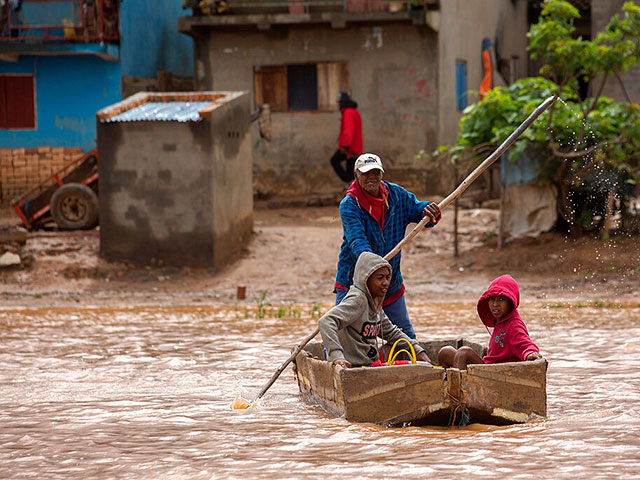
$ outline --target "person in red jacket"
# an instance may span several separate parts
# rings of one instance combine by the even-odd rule
[[[354,165],[357,157],[363,153],[362,127],[360,114],[357,109],[358,104],[345,92],[340,92],[337,100],[340,108],[341,114],[340,134],[338,140],[338,148],[330,160],[332,166],[337,175],[346,183],[351,183],[354,178]]]
[[[479,316],[486,328],[493,327],[487,353],[482,359],[472,348],[466,346],[456,349],[451,346],[445,346],[438,352],[438,363],[445,368],[453,367],[463,370],[470,364],[488,364],[534,360],[542,358],[536,345],[530,338],[526,327],[517,310],[520,298],[518,283],[509,275],[502,275],[494,280],[480,298],[477,305],[477,309]]]

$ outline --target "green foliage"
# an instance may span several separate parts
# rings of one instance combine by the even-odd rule
[[[260,296],[256,298],[257,309],[256,312],[256,318],[261,319],[265,318],[267,310],[267,306],[271,306],[271,303],[266,300],[269,292],[267,291],[263,291]]]
[[[237,303],[234,305],[235,317],[247,319],[253,316],[258,319],[274,318],[286,320],[307,318],[303,315],[303,311],[300,307],[293,305],[281,305],[275,306],[267,299],[269,292],[265,289],[259,296],[255,298],[256,308],[245,306],[241,308]],[[317,304],[313,304],[308,311],[308,317],[312,319],[317,319],[322,315],[323,311],[321,305]]]
[[[572,171],[579,171],[586,161],[599,161],[630,176],[629,182],[636,176],[640,158],[640,107],[636,104],[618,102],[606,97],[601,97],[597,105],[584,119],[585,136],[579,139],[583,124],[582,108],[569,88],[561,88],[550,80],[539,77],[530,77],[518,81],[507,88],[498,87],[491,90],[483,100],[468,107],[460,123],[460,134],[455,148],[440,147],[437,156],[448,150],[452,158],[457,158],[467,149],[486,143],[500,145],[540,103],[557,92],[562,100],[549,111],[545,112],[514,144],[508,151],[507,158],[513,162],[526,150],[538,152],[540,180],[553,179],[565,158],[556,153],[585,150],[598,145],[599,153],[572,162]],[[575,178],[572,183],[578,184],[581,179]]]
[[[492,231],[487,231],[483,232],[482,237],[482,241],[485,242],[486,242],[493,238],[497,236],[497,234],[495,231],[491,230]]]
[[[595,300],[591,302],[591,307],[598,309],[623,309],[638,308],[638,304],[630,304],[611,302],[604,302],[600,300]],[[546,304],[541,307],[551,309],[576,308],[587,308],[590,306],[580,303],[573,305],[569,303],[558,303],[554,304]]]
[[[482,147],[490,144],[494,148],[505,140],[536,107],[553,94],[560,99],[531,125],[509,149],[507,158],[513,162],[525,152],[536,157],[539,183],[552,182],[559,187],[559,210],[568,223],[580,230],[582,209],[570,205],[568,189],[582,185],[587,175],[595,170],[616,172],[626,183],[640,182],[640,106],[630,102],[619,102],[601,95],[602,87],[608,79],[618,80],[626,92],[618,74],[640,63],[640,7],[631,2],[624,3],[623,14],[614,16],[604,31],[590,41],[575,35],[574,21],[580,17],[579,11],[565,0],[545,0],[538,24],[534,24],[527,35],[532,58],[542,60],[541,77],[522,78],[506,88],[495,87],[480,101],[467,107],[460,122],[460,134],[455,145],[443,147],[432,153],[434,160],[446,156],[455,165],[471,159],[474,165],[484,159]],[[589,82],[594,96],[584,99],[580,97],[580,82]]]
[[[311,308],[309,314],[310,317],[316,319],[314,318],[319,318],[321,317],[323,312],[322,309],[320,305],[316,303],[314,303]]]
[[[457,149],[452,152],[454,157],[459,154],[465,149],[485,143],[489,143],[497,145],[503,142],[542,101],[560,91],[563,96],[570,99],[573,93],[567,89],[561,89],[553,82],[541,77],[531,77],[517,81],[508,88],[498,87],[490,90],[483,100],[466,108],[460,123],[460,135],[456,144]],[[509,151],[509,158],[514,159],[531,143],[547,141],[546,123],[548,122],[549,112],[545,112],[539,118],[515,143]],[[579,125],[579,119],[566,109],[560,120],[563,126],[576,130]]]
[[[568,308],[568,305],[561,303],[557,303],[555,304],[551,304],[543,305],[543,308],[556,309],[564,308]]]
[[[622,10],[625,16],[615,15],[604,31],[599,33],[593,41],[585,40],[579,36],[575,36],[574,21],[580,18],[579,10],[564,0],[548,0],[544,2],[539,22],[533,25],[527,35],[529,42],[529,50],[533,59],[541,59],[545,62],[540,73],[551,78],[560,85],[567,85],[570,81],[585,76],[589,78],[600,75],[607,75],[626,70],[638,63],[640,51],[640,8],[632,2],[625,3]]]

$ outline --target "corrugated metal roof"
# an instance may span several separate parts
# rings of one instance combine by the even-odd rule
[[[122,122],[145,121],[176,121],[181,122],[198,121],[203,120],[198,113],[203,108],[212,103],[211,101],[196,101],[188,102],[172,101],[170,102],[148,102],[109,118],[102,121],[107,122]]]

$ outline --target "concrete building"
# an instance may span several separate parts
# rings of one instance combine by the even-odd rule
[[[337,91],[347,90],[358,103],[363,122],[364,150],[379,153],[385,162],[386,178],[419,192],[444,193],[453,181],[424,161],[416,161],[415,156],[422,148],[429,153],[440,145],[455,141],[462,112],[467,103],[473,103],[484,73],[481,54],[483,40],[489,39],[494,47],[494,85],[526,76],[527,0],[428,0],[421,2],[366,0],[343,0],[318,2],[310,1],[294,5],[254,2],[251,8],[229,2],[230,11],[223,15],[193,15],[179,18],[178,29],[194,38],[194,80],[196,89],[211,90],[241,89],[249,91],[254,109],[264,102],[271,105],[271,141],[260,137],[257,127],[253,128],[254,187],[258,197],[278,194],[311,196],[343,191],[344,186],[331,169],[328,160],[337,147],[340,116],[336,103]],[[498,64],[510,77],[504,80],[495,68]]]
[[[168,94],[140,93],[97,113],[98,149],[99,153],[100,255],[106,259],[141,264],[185,266],[207,268],[219,266],[232,258],[242,247],[252,231],[253,217],[252,168],[250,137],[248,133],[250,122],[250,103],[248,94],[240,92],[200,92]]]

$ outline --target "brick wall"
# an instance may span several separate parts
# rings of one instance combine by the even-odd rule
[[[81,148],[45,147],[25,149],[0,149],[0,204],[7,205],[14,199],[41,182],[83,154]]]

